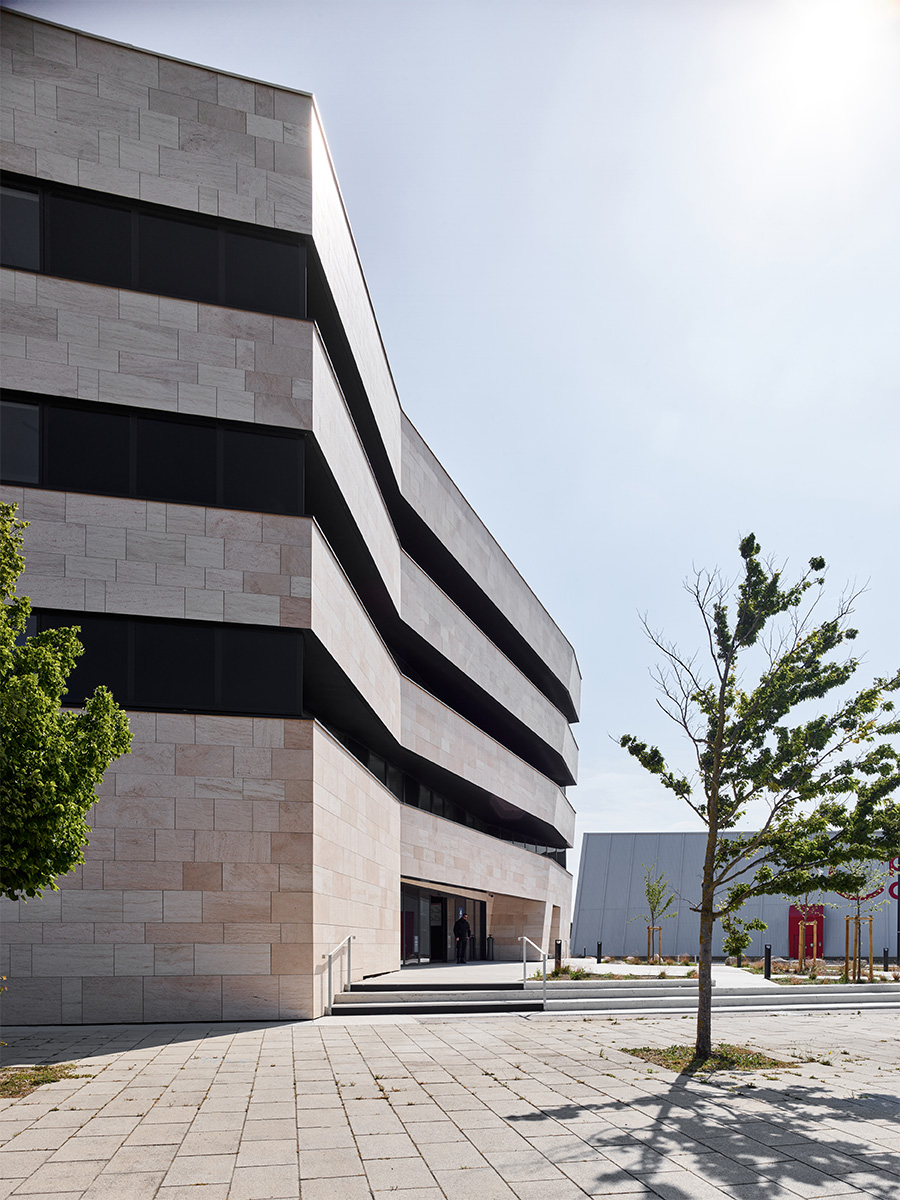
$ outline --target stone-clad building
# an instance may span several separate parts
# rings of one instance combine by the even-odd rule
[[[85,864],[39,901],[4,905],[8,1021],[74,1022],[306,1018],[323,1012],[326,952],[352,933],[354,978],[398,968],[402,961],[450,956],[452,921],[467,907],[479,956],[492,934],[498,958],[516,955],[520,934],[545,944],[568,929],[573,811],[563,789],[574,781],[579,673],[572,649],[412,426],[397,397],[312,96],[155,55],[28,17],[3,14],[3,493],[29,522],[23,592],[33,599],[35,628],[79,623],[86,651],[68,697],[75,704],[102,681],[131,712],[134,749],[105,776]]]

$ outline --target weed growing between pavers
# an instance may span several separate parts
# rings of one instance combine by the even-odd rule
[[[714,1047],[709,1058],[702,1060],[696,1058],[694,1046],[676,1045],[662,1048],[654,1047],[621,1048],[625,1052],[649,1062],[683,1074],[709,1074],[720,1071],[751,1071],[795,1066],[793,1062],[777,1060],[749,1048],[722,1043]]]
[[[92,1078],[92,1075],[76,1073],[75,1064],[66,1064],[42,1065],[31,1067],[10,1067],[0,1069],[0,1098],[20,1098],[29,1094],[41,1085],[51,1083],[70,1078]]]

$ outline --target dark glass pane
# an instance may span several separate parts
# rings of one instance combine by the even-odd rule
[[[172,502],[216,505],[216,431],[211,427],[137,418],[137,494],[142,497]]]
[[[10,482],[39,484],[40,448],[40,408],[36,405],[2,401],[0,405],[0,477],[5,482]]]
[[[149,292],[216,303],[218,296],[218,233],[216,229],[177,219],[141,214],[139,220],[138,287]]]
[[[398,799],[402,799],[403,793],[403,779],[402,772],[396,767],[389,764],[387,768],[387,773],[386,786]]]
[[[45,416],[47,431],[47,476],[44,485],[56,489],[128,496],[129,492],[129,418],[123,415],[101,411],[88,411],[48,407]]]
[[[369,756],[368,769],[383,785],[386,781],[386,763],[381,757],[371,752]]]
[[[403,799],[406,804],[415,807],[419,807],[419,798],[420,786],[417,781],[408,776],[403,776]]]
[[[196,626],[174,623],[135,622],[135,667],[134,704],[142,708],[153,708],[209,711],[215,708],[215,629],[211,626]]]
[[[225,627],[223,631],[222,670],[222,708],[227,711],[279,714],[297,714],[300,710],[300,637],[276,630],[244,629]]]
[[[4,267],[40,271],[40,202],[38,193],[3,186],[0,190],[0,260]]]
[[[104,204],[84,201],[50,194],[46,201],[45,258],[44,270],[49,274],[113,286],[132,287],[131,256],[131,213],[127,210]]]
[[[107,617],[72,613],[40,619],[41,628],[76,626],[80,628],[79,639],[85,649],[69,679],[65,704],[82,705],[99,685],[107,686],[119,704],[128,704],[131,699],[128,694],[128,621]]]
[[[223,475],[223,503],[225,507],[275,513],[302,514],[302,440],[270,436],[259,433],[225,429],[223,436],[224,470]]]
[[[302,317],[304,313],[304,261],[300,246],[229,230],[223,230],[221,252],[220,303],[228,306],[292,317]]]

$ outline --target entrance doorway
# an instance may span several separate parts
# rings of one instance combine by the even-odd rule
[[[403,884],[401,888],[401,961],[403,965],[428,962],[455,962],[455,939],[452,931],[456,921],[465,911],[472,931],[468,957],[472,961],[486,958],[486,902],[461,896]]]

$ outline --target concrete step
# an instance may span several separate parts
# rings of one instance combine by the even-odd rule
[[[391,1000],[385,999],[348,999],[336,995],[332,1010],[333,1014],[343,1016],[357,1015],[446,1014],[450,1013],[471,1014],[507,1013],[511,1014],[542,1011],[541,999],[526,999],[520,991],[515,999],[478,998],[450,999],[443,997],[424,998],[420,995]]]
[[[520,981],[500,984],[494,983],[433,983],[423,984],[419,982],[412,983],[381,982],[375,979],[352,983],[349,990],[354,993],[441,993],[446,992],[461,993],[503,990],[508,991],[523,991],[525,985]]]
[[[900,988],[892,993],[885,988],[860,990],[856,989],[849,993],[838,993],[835,988],[806,989],[788,988],[768,989],[754,988],[712,992],[712,1006],[717,1009],[727,1008],[760,1007],[775,1010],[787,1008],[885,1007],[900,1007]],[[579,998],[573,996],[559,999],[548,998],[547,1011],[562,1012],[670,1011],[692,1011],[696,1009],[697,997],[667,995],[656,998]]]
[[[474,990],[443,987],[391,988],[387,986],[371,987],[355,984],[351,991],[336,995],[334,1003],[342,1006],[374,1002],[383,1004],[442,1003],[451,1004],[478,1003],[480,999],[517,1003],[540,1001],[543,992],[542,985],[529,983],[526,988],[507,984]],[[697,981],[688,981],[688,986],[679,981],[669,988],[648,986],[644,984],[618,984],[592,985],[583,983],[547,984],[548,999],[578,998],[651,999],[668,995],[686,997],[697,996]]]
[[[336,995],[332,1011],[337,1015],[374,1015],[476,1013],[514,1013],[542,1011],[542,984],[529,982],[525,989],[508,986],[479,989],[438,987],[406,989],[354,985],[354,990]],[[657,986],[609,984],[600,987],[583,982],[547,984],[547,1012],[588,1012],[695,1011],[698,994],[696,980],[648,981]],[[837,1007],[900,1007],[900,987],[890,984],[864,984],[851,985],[806,985],[766,987],[754,986],[713,990],[712,1003],[715,1008],[763,1007],[767,1009]]]

